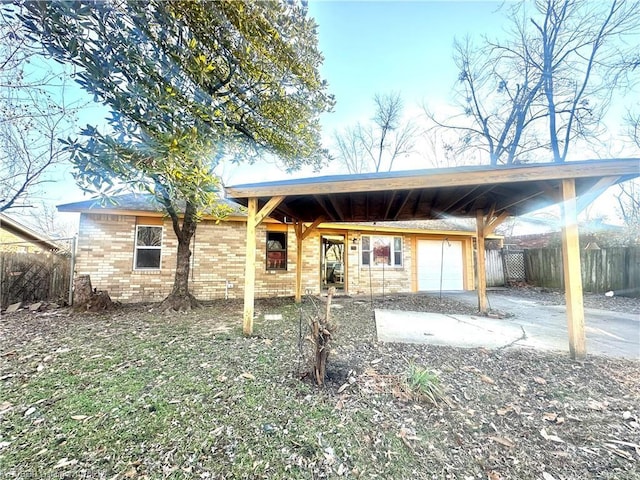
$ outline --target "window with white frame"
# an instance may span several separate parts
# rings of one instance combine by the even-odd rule
[[[396,236],[377,236],[363,235],[361,238],[361,255],[362,265],[369,265],[373,266],[380,265],[384,265],[398,267],[402,266],[403,262],[403,246],[402,237]]]
[[[135,255],[134,264],[134,269],[160,269],[161,263],[162,235],[162,226],[151,226],[137,225],[136,230]]]

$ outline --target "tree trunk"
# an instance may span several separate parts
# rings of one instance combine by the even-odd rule
[[[190,202],[187,203],[181,228],[178,219],[174,212],[170,212],[174,228],[178,241],[176,268],[173,287],[171,292],[163,301],[160,306],[160,310],[186,311],[200,307],[199,301],[189,292],[190,259],[192,253],[190,249],[190,244],[197,228],[196,210]]]
[[[74,280],[74,292],[73,296],[74,300],[74,306],[78,307],[88,304],[91,298],[92,293],[92,287],[90,277],[89,275],[77,275]]]
[[[94,291],[92,288],[90,277],[89,275],[79,275],[74,280],[74,298],[73,307],[75,311],[91,312],[109,310],[117,306],[111,301],[110,297],[106,291]]]

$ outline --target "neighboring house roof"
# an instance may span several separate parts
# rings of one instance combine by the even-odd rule
[[[44,250],[58,251],[61,247],[56,242],[46,236],[34,231],[3,213],[0,213],[0,229],[10,233],[15,236]]]

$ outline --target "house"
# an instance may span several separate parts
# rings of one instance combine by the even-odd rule
[[[25,252],[58,251],[61,246],[46,236],[33,230],[3,213],[0,213],[0,251]]]
[[[442,290],[471,290],[475,288],[473,251],[475,227],[472,223],[434,220],[430,221],[359,223],[322,223],[304,240],[302,258],[302,292],[320,294],[331,285],[349,294],[373,294]],[[176,260],[177,241],[170,221],[151,197],[146,195],[124,195],[115,199],[115,204],[103,205],[96,199],[57,206],[61,212],[80,212],[80,221],[75,273],[90,275],[94,287],[108,291],[112,298],[123,302],[158,301],[167,296],[173,284]],[[198,299],[243,298],[247,215],[239,204],[231,203],[234,212],[221,222],[205,215],[198,227],[192,244],[191,291]],[[293,224],[268,218],[258,226],[255,293],[258,297],[291,296],[295,293],[297,244]]]

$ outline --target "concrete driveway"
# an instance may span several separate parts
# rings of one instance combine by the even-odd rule
[[[465,347],[480,347],[495,348],[509,346],[516,346],[568,352],[568,336],[565,306],[545,305],[532,299],[528,299],[504,294],[494,295],[489,292],[490,308],[514,315],[503,319],[495,319],[478,316],[385,310],[376,310],[375,315],[379,341],[435,344]],[[593,309],[585,309],[585,328],[587,340],[587,353],[591,354],[640,359],[640,315]],[[476,292],[443,292],[443,296],[477,306]]]

